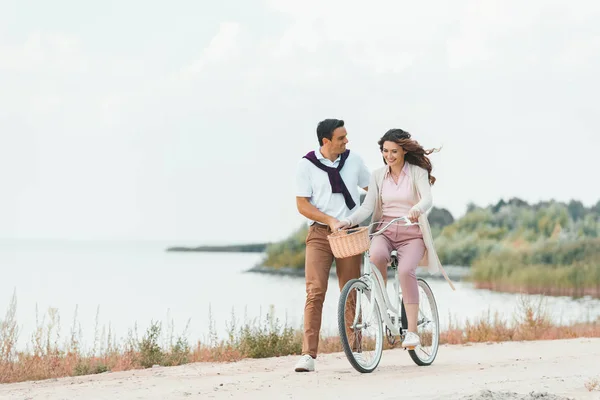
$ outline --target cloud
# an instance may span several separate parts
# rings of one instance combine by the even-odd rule
[[[435,8],[423,3],[411,3],[388,0],[372,1],[367,9],[362,2],[347,2],[336,0],[312,1],[301,3],[288,0],[274,0],[269,3],[274,9],[293,19],[293,24],[283,33],[274,55],[320,52],[319,54],[337,56],[341,59],[348,59],[356,66],[363,67],[374,73],[398,73],[411,66],[417,59],[423,55],[447,24],[443,19],[451,10],[450,6],[443,4]]]
[[[271,0],[268,4],[276,11],[291,19],[291,23],[281,36],[270,57],[275,62],[293,64],[290,60],[306,57],[321,57],[328,62],[336,63],[336,58],[357,67],[364,68],[375,74],[390,73],[399,74],[408,68],[434,62],[442,62],[451,69],[460,69],[483,63],[506,63],[505,57],[514,54],[524,58],[525,64],[539,60],[537,53],[545,51],[540,45],[546,38],[539,35],[558,32],[567,37],[561,30],[565,25],[572,29],[576,26],[594,27],[593,16],[599,16],[600,3],[586,2],[571,6],[563,2],[500,0],[482,2],[470,0],[436,3],[387,0],[373,0],[367,9],[362,2],[330,0],[298,2],[293,0]],[[573,50],[588,54],[596,49],[593,43],[568,45]]]
[[[178,76],[179,79],[186,80],[194,79],[208,66],[230,61],[237,55],[237,41],[240,30],[240,25],[235,22],[225,22],[220,24],[219,30],[212,39],[209,44],[202,52],[201,56],[187,65],[183,67]]]
[[[125,95],[116,93],[112,93],[102,97],[99,101],[99,107],[102,114],[102,119],[105,123],[110,124],[114,124],[118,122],[121,115],[120,111],[127,103],[127,99]]]
[[[0,70],[16,71],[20,72],[38,70],[57,70],[69,72],[85,71],[89,68],[89,63],[82,54],[80,46],[81,42],[77,37],[60,33],[50,33],[39,31],[33,31],[22,44],[14,44],[0,43]]]
[[[594,59],[598,60],[600,56],[600,33],[598,36],[585,38],[579,38],[569,41],[559,56],[559,60],[562,66],[569,69],[575,69],[585,65],[589,65]]]
[[[31,97],[29,106],[31,111],[36,114],[49,114],[56,111],[61,105],[62,101],[61,96],[54,94],[36,94]]]

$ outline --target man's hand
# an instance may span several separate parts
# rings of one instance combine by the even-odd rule
[[[297,197],[296,200],[299,213],[312,221],[316,221],[329,226],[332,231],[334,226],[338,221],[337,219],[322,212],[309,202],[309,198],[303,197]]]
[[[413,207],[409,212],[408,216],[409,220],[413,223],[417,223],[419,218],[421,214],[421,212],[417,207]]]
[[[341,223],[334,217],[330,217],[327,222],[328,225],[331,231],[334,232],[337,230],[337,225]]]

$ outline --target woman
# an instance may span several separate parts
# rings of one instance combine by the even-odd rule
[[[426,213],[432,206],[431,186],[437,179],[431,175],[432,166],[428,156],[435,150],[426,150],[406,132],[400,129],[390,129],[378,142],[385,166],[372,172],[367,195],[361,207],[349,217],[336,224],[336,230],[356,225],[367,219],[372,214],[372,222],[381,221],[381,224],[371,226],[370,233],[382,228],[392,219],[405,215],[412,221],[421,224],[407,227],[392,223],[382,234],[373,237],[369,250],[371,263],[377,266],[383,277],[387,281],[387,267],[390,261],[390,252],[395,249],[398,255],[398,270],[404,305],[407,315],[408,331],[402,344],[403,347],[412,347],[420,345],[420,339],[417,333],[417,326],[419,295],[418,286],[415,272],[418,265],[426,266],[431,273],[441,271],[453,290],[454,287],[441,266],[435,250]]]

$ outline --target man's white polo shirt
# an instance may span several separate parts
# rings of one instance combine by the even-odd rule
[[[309,202],[322,212],[340,220],[350,215],[353,211],[359,207],[360,199],[359,187],[362,188],[368,187],[370,179],[370,172],[359,155],[355,152],[351,150],[340,173],[342,178],[356,205],[352,210],[348,209],[342,193],[332,193],[332,189],[329,181],[328,174],[314,165],[308,160],[304,158],[300,160],[297,167],[296,182],[297,187],[296,192],[296,197],[309,197]],[[339,164],[341,159],[341,155],[333,162],[323,156],[320,151],[320,147],[315,150],[315,156],[324,166],[336,168]],[[309,225],[315,221],[308,220]]]

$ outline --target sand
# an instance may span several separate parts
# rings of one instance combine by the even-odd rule
[[[405,350],[398,349],[386,351],[377,370],[369,375],[354,371],[342,353],[319,355],[314,373],[295,373],[293,369],[297,356],[244,361],[223,364],[211,363],[198,363],[175,367],[160,367],[143,370],[109,373],[99,375],[0,385],[0,399],[112,399],[312,399],[429,399],[498,400],[519,399],[526,400],[600,399],[600,392],[589,392],[584,384],[594,378],[600,379],[600,339],[573,339],[569,340],[442,346],[434,365],[427,367],[416,367]]]

